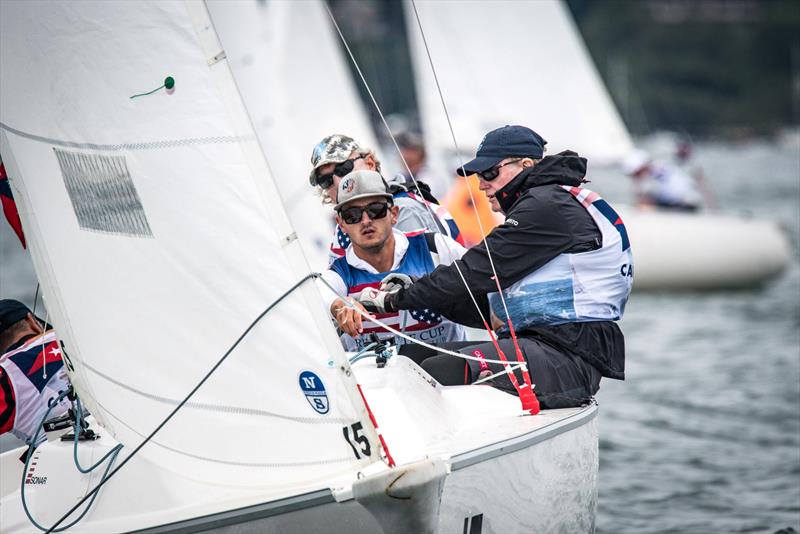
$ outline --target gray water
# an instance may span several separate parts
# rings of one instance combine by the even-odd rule
[[[800,532],[800,259],[800,141],[797,137],[780,143],[704,144],[697,147],[696,160],[703,168],[725,211],[780,220],[790,233],[793,250],[792,267],[778,279],[762,288],[718,293],[633,293],[622,326],[627,342],[627,381],[603,381],[598,398],[600,404],[601,456],[597,528],[600,533],[679,532],[773,532],[789,526]],[[13,297],[31,304],[36,283],[29,261],[4,223],[0,221],[0,298]],[[590,168],[591,187],[614,202],[629,199],[629,183],[615,173]],[[13,445],[8,438],[0,443],[0,451]]]

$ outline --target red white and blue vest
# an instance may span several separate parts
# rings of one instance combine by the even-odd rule
[[[434,270],[436,265],[423,231],[405,234],[408,239],[408,248],[398,267],[390,272],[372,273],[353,267],[342,257],[334,261],[330,267],[338,274],[346,284],[348,296],[356,294],[368,287],[378,288],[382,279],[390,273],[400,273],[420,277]],[[377,314],[376,319],[414,338],[427,343],[435,343],[466,340],[463,327],[427,309],[420,310],[407,310],[393,313]],[[356,339],[344,333],[340,338],[347,351],[358,351],[370,343],[369,335],[375,332],[381,340],[394,336],[376,323],[365,320],[362,325],[364,333]],[[395,342],[399,345],[410,342],[397,336]]]

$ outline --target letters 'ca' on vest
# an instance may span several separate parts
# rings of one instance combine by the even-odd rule
[[[562,253],[503,291],[507,307],[515,328],[520,329],[530,326],[559,324],[573,322],[621,319],[632,286],[633,262],[630,244],[625,226],[621,218],[611,206],[596,193],[588,189],[561,185],[563,189],[570,193],[591,216],[602,234],[602,246],[595,250],[578,253]],[[490,304],[495,314],[505,321],[506,315],[497,292],[489,295]]]

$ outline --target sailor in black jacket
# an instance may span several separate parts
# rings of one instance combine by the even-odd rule
[[[464,325],[483,327],[481,316],[492,317],[503,351],[513,363],[515,348],[509,336],[509,315],[515,329],[542,407],[551,408],[574,406],[587,402],[599,387],[600,376],[624,379],[624,338],[615,321],[621,319],[631,287],[633,270],[631,251],[624,224],[610,205],[592,191],[579,187],[585,180],[586,160],[569,151],[542,158],[546,142],[538,134],[523,126],[505,126],[487,134],[479,147],[476,158],[459,169],[459,175],[478,173],[480,186],[495,211],[503,212],[507,219],[487,236],[485,241],[469,250],[457,263],[481,310],[479,314],[455,265],[442,266],[410,285],[388,285],[385,291],[367,290],[359,299],[368,309],[381,312],[424,307]],[[471,360],[465,363],[445,354],[426,358],[421,365],[444,385],[471,383],[484,371],[499,371],[501,366]],[[463,353],[494,361],[498,357],[491,341],[458,349]],[[514,393],[507,375],[495,377],[492,385]],[[503,299],[498,295],[492,263],[503,291]]]

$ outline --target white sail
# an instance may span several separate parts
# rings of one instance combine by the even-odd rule
[[[142,441],[210,369],[258,315],[310,272],[279,198],[277,182],[293,180],[308,190],[306,165],[289,166],[285,145],[254,131],[224,55],[204,5],[197,2],[5,2],[0,2],[0,145],[53,324],[64,342],[74,384],[92,413],[128,450]],[[194,397],[139,454],[164,468],[221,484],[292,488],[354,469],[378,458],[377,438],[313,282],[306,282],[267,314]],[[175,90],[129,98],[159,87],[167,75],[175,79]],[[264,108],[279,109],[285,101],[265,90]],[[306,102],[308,116],[325,113],[313,99]],[[356,442],[345,441],[345,428],[364,434]],[[303,142],[301,153],[310,152],[317,132]],[[264,119],[261,109],[250,117]]]
[[[632,149],[631,139],[592,62],[587,50],[565,5],[557,0],[499,0],[490,2],[419,0],[415,3],[461,152],[473,154],[484,133],[507,124],[520,124],[533,128],[548,141],[547,152],[553,154],[565,149],[574,149],[594,163],[614,161]],[[450,176],[458,164],[451,135],[411,2],[406,0],[405,10],[421,120],[430,162],[443,176]]]
[[[313,269],[319,271],[327,266],[329,244],[333,234],[333,214],[330,206],[323,206],[308,181],[312,148],[324,137],[333,133],[347,134],[368,147],[376,147],[374,135],[350,74],[337,36],[321,0],[294,2],[282,0],[270,2],[213,0],[207,3],[216,31],[219,36],[260,140],[268,150],[270,167],[293,225],[297,231]]]

